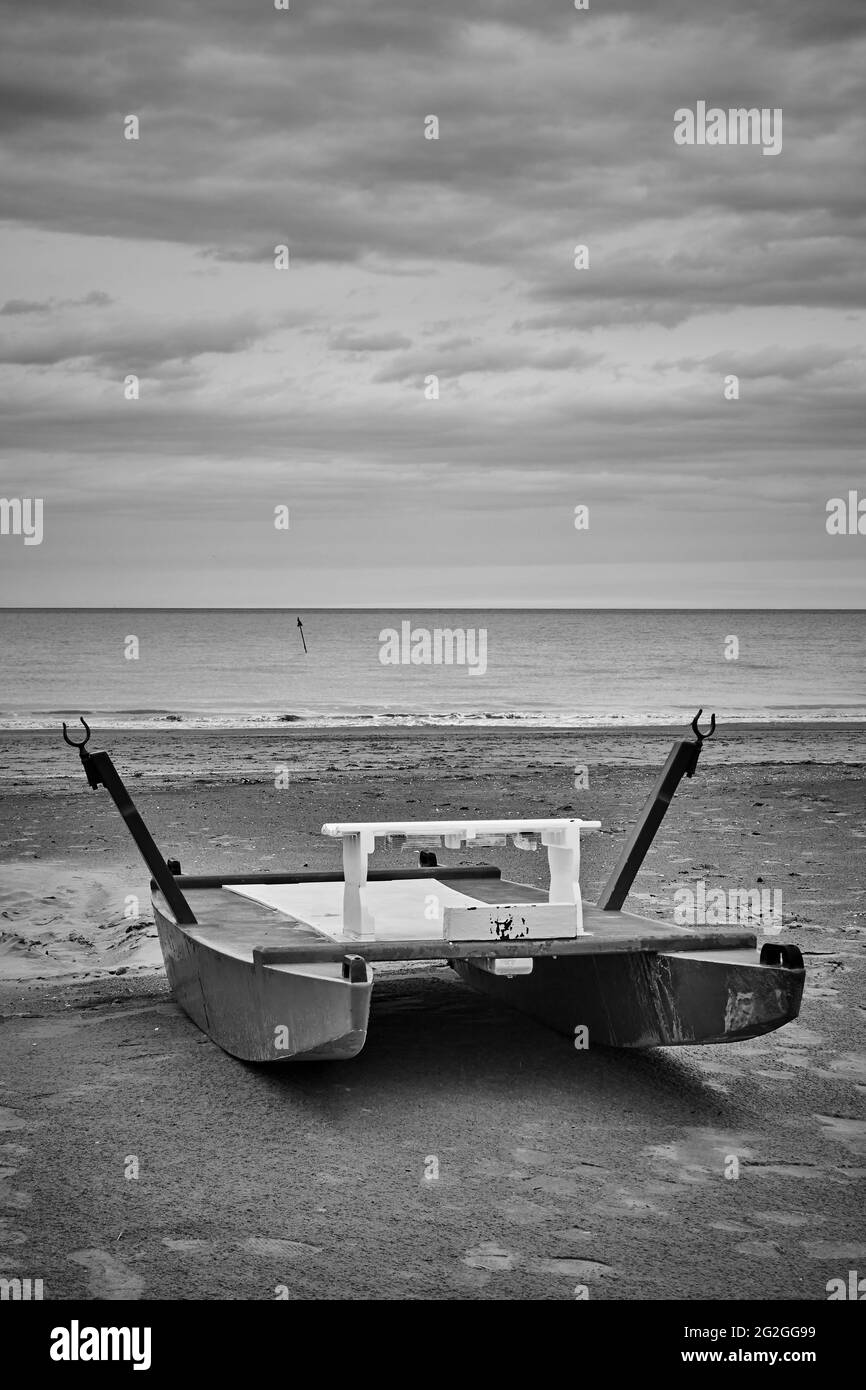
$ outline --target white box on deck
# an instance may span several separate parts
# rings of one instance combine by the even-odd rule
[[[504,904],[481,904],[469,906],[444,906],[443,933],[446,941],[464,941],[479,942],[574,938],[583,931],[579,904],[521,903],[516,905]]]

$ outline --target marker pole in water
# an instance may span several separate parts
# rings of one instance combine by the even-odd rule
[[[299,616],[297,619],[297,625],[299,629],[305,653],[307,653],[307,650],[302,621]]]

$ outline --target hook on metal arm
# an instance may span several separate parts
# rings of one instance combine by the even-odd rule
[[[95,790],[100,783],[95,756],[89,753],[86,746],[91,736],[91,730],[84,718],[80,716],[80,721],[85,731],[84,739],[76,741],[69,737],[66,723],[64,721],[62,727],[64,740],[69,746],[77,749],[89,784]]]
[[[691,727],[700,744],[701,742],[713,736],[716,726],[715,714],[711,712],[710,719],[710,727],[706,733],[702,732],[698,726],[698,722],[703,712],[701,707],[691,723]]]
[[[699,709],[690,726],[696,738],[690,739],[685,735],[676,740],[642,810],[637,823],[625,842],[616,865],[598,899],[597,907],[608,911],[621,909],[674,794],[683,776],[691,778],[696,770],[703,742],[714,735],[716,725],[715,714],[710,715],[710,725],[706,734],[699,728],[699,721],[704,710]]]
[[[86,746],[91,736],[91,729],[81,715],[80,722],[85,732],[85,739],[76,741],[69,737],[67,724],[63,722],[63,737],[67,745],[77,749],[90,787],[95,790],[101,786],[107,790],[124,820],[151,875],[152,881],[159,889],[178,923],[195,924],[196,918],[172,870],[163,857],[133,802],[108,753],[103,751],[89,752]]]
[[[78,716],[85,731],[85,739],[77,741],[70,738],[67,731],[67,725],[65,721],[62,723],[63,736],[66,743],[71,747],[82,748],[86,746],[91,736],[91,730],[87,723],[82,716]]]

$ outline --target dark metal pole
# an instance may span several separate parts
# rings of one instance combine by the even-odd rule
[[[145,824],[108,753],[104,752],[89,753],[85,747],[91,732],[82,718],[87,737],[78,744],[68,737],[65,722],[63,726],[64,739],[70,746],[77,747],[90,786],[95,789],[102,785],[110,794],[122,816],[151,875],[166,901],[177,923],[186,925],[195,924],[197,919]]]
[[[715,714],[711,716],[710,730],[705,734],[698,729],[699,710],[691,725],[695,738],[681,738],[675,742],[637,821],[626,841],[616,865],[598,899],[597,907],[607,910],[620,910],[626,898],[683,775],[690,777],[694,774],[704,739],[712,736],[715,730]]]

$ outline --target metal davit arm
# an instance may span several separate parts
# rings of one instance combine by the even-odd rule
[[[108,753],[104,752],[89,753],[86,748],[92,732],[82,716],[80,720],[85,730],[85,738],[77,743],[69,737],[66,722],[63,723],[63,738],[69,746],[77,748],[90,787],[95,789],[103,785],[111,796],[124,820],[151,875],[166,901],[177,923],[186,925],[195,924],[196,919],[185,897],[145,824]]]
[[[634,827],[627,839],[616,865],[598,899],[597,906],[608,911],[621,909],[675,792],[683,776],[692,777],[698,762],[703,742],[714,734],[716,725],[715,714],[711,715],[710,727],[705,735],[699,730],[698,721],[703,711],[699,710],[691,725],[695,738],[681,738],[675,742]]]

